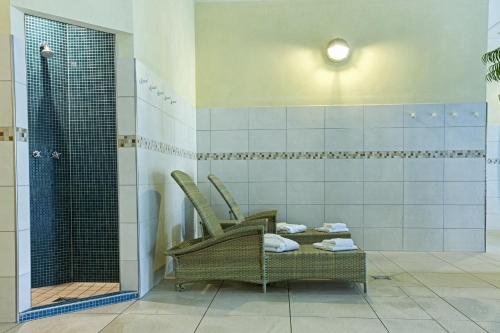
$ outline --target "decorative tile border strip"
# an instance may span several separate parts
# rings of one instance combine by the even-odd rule
[[[137,136],[137,147],[140,148],[165,154],[190,159],[196,160],[197,154],[194,152],[166,143],[154,140],[140,136]]]
[[[12,127],[0,127],[0,141],[14,141],[14,131]]]
[[[136,136],[134,135],[119,135],[118,138],[118,147],[125,148],[131,148],[136,147]]]
[[[20,142],[28,142],[29,134],[29,132],[27,128],[16,127],[16,140]]]
[[[48,317],[60,314],[78,311],[86,309],[123,302],[138,298],[138,294],[135,292],[123,292],[117,294],[78,301],[70,303],[40,308],[23,312],[19,314],[19,322],[21,322]]]
[[[337,152],[333,151],[327,152],[254,152],[242,153],[238,152],[232,153],[201,153],[197,154],[197,160],[269,160],[288,159],[292,160],[299,159],[361,159],[380,158],[384,159],[397,158],[485,158],[486,154],[484,150],[442,150],[438,151],[375,151],[361,152],[357,151],[351,152]]]
[[[500,159],[487,158],[489,159],[486,160],[487,164],[500,164]]]

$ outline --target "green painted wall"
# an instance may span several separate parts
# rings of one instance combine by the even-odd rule
[[[485,68],[479,59],[487,47],[488,0],[270,0],[266,1],[202,2],[196,4],[196,30],[197,102],[199,107],[222,106],[232,107],[247,106],[381,103],[480,102],[486,99]],[[349,62],[341,66],[332,65],[324,58],[324,49],[329,40],[338,36],[343,37],[352,45],[353,55]]]

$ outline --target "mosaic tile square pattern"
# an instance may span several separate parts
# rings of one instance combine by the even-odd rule
[[[71,282],[52,286],[36,288],[31,290],[32,307],[37,307],[57,303],[63,301],[73,301],[100,295],[119,292],[120,288],[119,283],[108,283],[104,282],[100,283],[88,282]]]
[[[110,34],[73,26],[32,16],[25,16],[28,93],[29,147],[31,152],[40,151],[40,158],[30,157],[32,287],[39,287],[75,281],[119,281],[117,167],[114,50],[114,36]],[[49,60],[40,56],[40,45],[46,41],[55,53]]]

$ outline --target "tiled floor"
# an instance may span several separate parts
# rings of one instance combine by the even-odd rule
[[[175,292],[171,281],[164,281],[141,300],[88,310],[83,312],[38,320],[15,326],[8,332],[140,332],[213,333],[265,332],[272,333],[291,332],[295,333],[352,332],[500,332],[500,254],[426,253],[370,252],[368,256],[369,275],[389,275],[392,280],[376,280],[370,277],[368,295],[363,295],[357,286],[322,281],[296,282],[270,287],[267,294],[263,294],[260,287],[239,283],[202,283],[186,286],[185,292]]]
[[[34,288],[31,290],[32,302],[32,306],[34,307],[57,303],[68,299],[77,298],[84,298],[116,292],[120,290],[119,283],[107,283],[85,282],[73,282],[63,284],[38,288]]]

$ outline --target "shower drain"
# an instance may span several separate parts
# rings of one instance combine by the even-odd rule
[[[371,277],[376,280],[392,280],[390,276],[384,275],[372,275]]]
[[[80,298],[72,297],[62,297],[55,299],[53,302],[53,303],[62,302],[74,301],[79,299]]]

